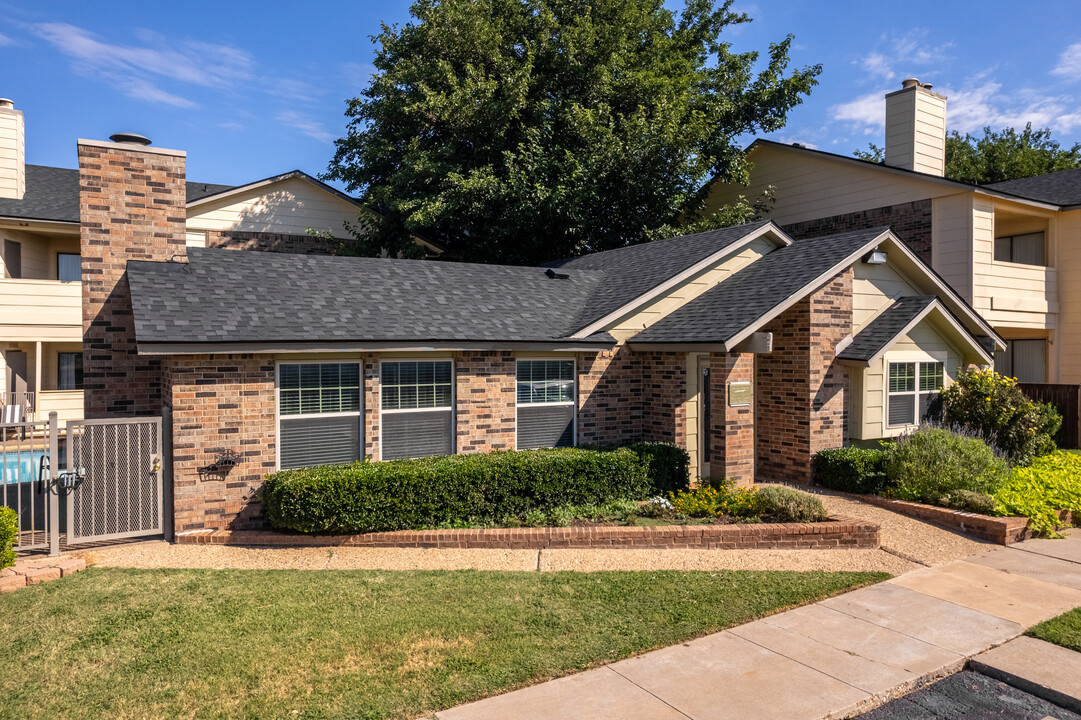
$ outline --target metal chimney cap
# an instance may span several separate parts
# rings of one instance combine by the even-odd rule
[[[907,78],[902,81],[902,88],[906,89],[914,87],[921,85],[917,78]]]
[[[9,109],[14,108],[14,103],[11,99],[5,98],[0,98],[0,108]]]
[[[127,143],[147,146],[151,144],[151,140],[145,136],[135,133],[117,133],[110,136],[110,141],[118,143]]]

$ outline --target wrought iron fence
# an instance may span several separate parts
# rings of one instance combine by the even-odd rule
[[[15,540],[15,551],[48,549],[52,552],[59,552],[59,501],[51,467],[59,462],[59,444],[56,412],[52,412],[47,421],[36,422],[0,423],[0,504],[16,510],[18,518],[18,533]]]

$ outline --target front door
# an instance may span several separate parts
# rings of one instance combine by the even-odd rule
[[[8,387],[3,388],[12,393],[25,393],[27,390],[27,378],[28,374],[27,369],[27,355],[25,351],[15,350],[8,350],[4,353],[7,366]]]

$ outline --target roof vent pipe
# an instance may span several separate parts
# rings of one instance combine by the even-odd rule
[[[12,100],[7,98],[0,98],[0,108],[10,109],[14,109],[14,104]]]
[[[902,89],[906,89],[914,87],[921,85],[917,78],[907,78],[902,81]]]
[[[143,146],[147,146],[151,144],[151,140],[148,138],[142,135],[134,133],[117,133],[110,136],[110,141],[117,143],[124,143],[135,144]]]

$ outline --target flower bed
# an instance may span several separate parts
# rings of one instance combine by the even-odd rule
[[[196,531],[176,535],[176,543],[261,546],[330,546],[398,548],[498,548],[523,549],[580,548],[687,549],[875,549],[879,547],[879,527],[867,521],[842,517],[832,517],[822,523],[779,523],[613,527],[478,528],[472,529],[412,530],[346,535],[316,535],[281,533],[270,531]]]

